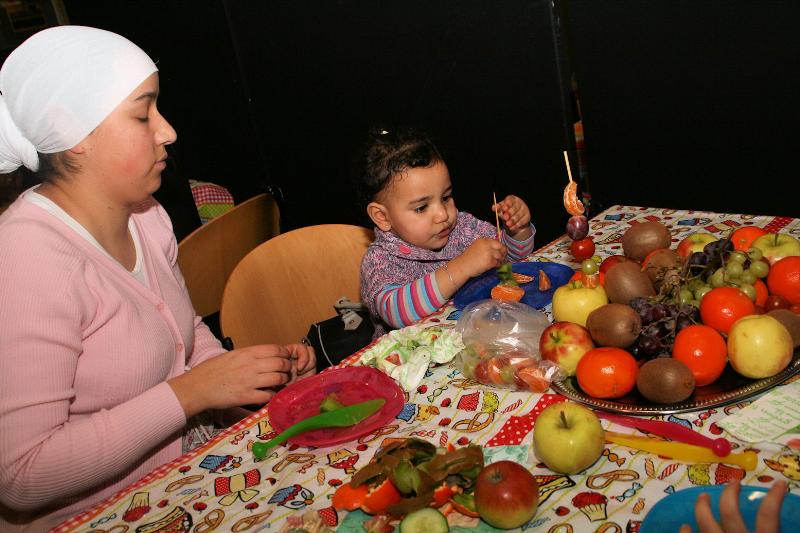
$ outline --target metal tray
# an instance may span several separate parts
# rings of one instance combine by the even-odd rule
[[[786,369],[772,377],[759,380],[748,379],[738,374],[728,365],[719,379],[710,385],[696,388],[692,396],[683,402],[672,404],[656,404],[648,401],[635,390],[627,396],[613,400],[605,400],[592,397],[581,391],[575,376],[551,385],[552,389],[568,398],[594,408],[611,412],[635,415],[662,415],[688,412],[718,407],[739,401],[764,392],[788,379],[800,370],[800,348],[794,354],[792,361]]]

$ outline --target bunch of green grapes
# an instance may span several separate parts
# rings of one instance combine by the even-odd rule
[[[689,303],[697,306],[704,295],[714,288],[726,286],[736,287],[746,294],[751,300],[755,301],[757,293],[755,286],[756,280],[766,278],[769,272],[769,264],[762,260],[763,255],[759,248],[751,248],[746,252],[735,250],[729,238],[708,243],[701,252],[695,252],[688,258],[687,273],[679,293],[680,303]]]

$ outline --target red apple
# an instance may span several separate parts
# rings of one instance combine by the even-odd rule
[[[601,263],[599,269],[601,273],[604,273],[617,263],[632,260],[627,257],[623,255],[612,255],[605,258]]]
[[[507,460],[502,460],[486,466],[481,470],[476,480],[475,493],[475,503],[477,511],[481,518],[490,525],[502,529],[513,529],[524,525],[534,517],[538,506],[538,483],[529,470],[520,464]]]
[[[584,354],[595,347],[589,331],[584,327],[574,322],[560,321],[552,324],[543,331],[539,343],[540,354],[542,358],[556,363],[567,376],[573,376],[578,363]]]
[[[698,232],[687,236],[678,243],[677,250],[678,255],[683,258],[688,258],[693,252],[702,252],[705,245],[720,239],[710,233]]]

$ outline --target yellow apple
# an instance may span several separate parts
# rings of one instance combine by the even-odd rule
[[[593,288],[584,287],[580,281],[572,281],[560,287],[554,292],[552,300],[552,308],[554,320],[572,322],[585,327],[588,314],[609,302],[606,292],[601,285]]]
[[[764,257],[771,265],[783,258],[789,256],[800,256],[800,241],[790,235],[782,233],[771,233],[760,236],[752,242],[752,246],[761,250]]]
[[[595,463],[602,454],[605,446],[605,433],[597,416],[590,409],[573,402],[563,402],[550,405],[541,411],[534,424],[533,444],[536,457],[554,472],[565,474],[577,474]]]
[[[790,333],[782,323],[770,315],[762,314],[745,316],[735,322],[728,333],[727,344],[728,356],[731,367],[738,373],[748,378],[759,379],[773,376],[785,369],[791,361],[793,353],[793,342]]]

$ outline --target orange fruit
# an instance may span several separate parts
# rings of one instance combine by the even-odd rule
[[[613,347],[603,347],[590,350],[580,359],[576,369],[576,376],[581,389],[588,394],[596,398],[619,398],[629,393],[635,386],[638,373],[638,365],[634,357],[628,352],[622,349]]]
[[[494,287],[490,290],[491,299],[501,301],[516,302],[520,301],[525,294],[525,290],[518,286],[499,284]]]
[[[763,307],[766,302],[769,292],[767,287],[763,281],[757,278],[753,285],[756,290],[756,294],[755,305],[758,307]]]
[[[687,365],[694,375],[697,386],[705,386],[717,380],[724,370],[727,360],[727,349],[726,342],[718,331],[708,325],[690,325],[679,331],[675,338],[671,357]]]
[[[788,256],[783,258],[771,265],[767,279],[767,283],[770,293],[782,296],[792,304],[800,304],[800,256]]]
[[[735,250],[745,251],[749,250],[752,246],[753,241],[757,238],[767,233],[767,231],[759,227],[753,226],[743,226],[734,231],[731,236],[731,241]]]
[[[720,287],[710,290],[702,299],[700,305],[700,314],[703,324],[711,327],[722,333],[727,334],[734,322],[740,318],[755,313],[755,305],[746,294],[735,287]]]

